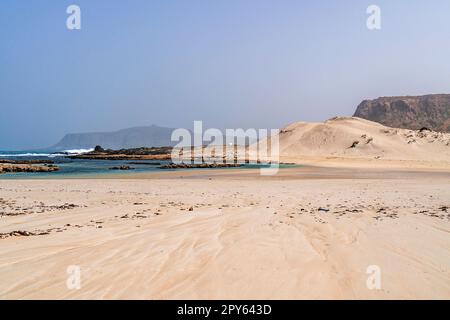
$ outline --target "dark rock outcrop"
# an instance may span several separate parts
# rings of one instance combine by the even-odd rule
[[[98,146],[95,146],[94,151],[95,152],[103,152],[104,150],[100,145],[96,145]]]
[[[126,165],[121,165],[123,166],[111,167],[110,170],[131,170],[135,169],[131,167]]]
[[[130,162],[128,164],[135,165],[139,165],[156,166],[160,166],[161,164],[161,162]]]
[[[354,116],[377,122],[390,127],[418,130],[422,128],[427,128],[435,131],[450,132],[450,94],[434,94],[436,95],[414,96],[386,97],[382,97],[372,100],[365,100],[358,106]]]
[[[123,149],[118,150],[114,150],[108,149],[101,152],[94,151],[74,156],[70,156],[67,158],[76,159],[86,159],[109,160],[171,160],[171,155],[172,147],[154,147],[150,148],[142,147],[141,148]]]
[[[49,165],[43,166],[39,165],[23,164],[17,164],[3,163],[5,164],[0,164],[0,174],[3,173],[27,172],[29,173],[38,172],[49,172],[58,171],[59,169],[57,166],[53,165]]]
[[[158,167],[161,169],[183,169],[204,168],[222,168],[237,167],[241,167],[242,165],[243,164],[231,163],[207,163],[191,164],[181,163],[179,164],[172,163]]]

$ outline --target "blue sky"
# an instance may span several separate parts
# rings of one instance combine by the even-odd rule
[[[450,93],[450,0],[348,1],[272,1],[258,0],[172,1],[132,0],[128,1],[100,0],[45,1],[3,0],[0,5],[0,150],[45,147],[54,143],[67,133],[114,130],[132,126],[156,124],[166,126],[191,128],[193,120],[203,120],[206,127],[231,128],[241,127],[276,128],[297,121],[321,121],[336,115],[351,115],[361,100],[380,96],[437,93]],[[69,31],[66,27],[66,7],[75,3],[81,7],[82,30]],[[382,30],[371,31],[366,28],[366,9],[372,3],[381,7]]]

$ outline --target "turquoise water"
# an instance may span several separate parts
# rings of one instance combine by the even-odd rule
[[[182,169],[159,169],[159,166],[169,163],[171,161],[133,160],[98,160],[70,159],[63,156],[30,151],[24,152],[20,152],[0,151],[0,159],[21,160],[51,160],[59,167],[59,171],[52,172],[24,173],[10,173],[0,174],[0,179],[25,179],[62,178],[93,177],[100,177],[103,175],[110,175],[119,174],[121,175],[133,173],[145,173],[180,170]],[[130,166],[134,170],[110,170],[111,167],[115,167],[125,165]],[[261,168],[265,165],[248,164],[241,167],[230,169],[249,168]],[[204,169],[183,169],[184,170],[206,170]],[[216,169],[205,169],[208,170],[218,170]],[[287,167],[285,165],[280,167]]]
[[[86,176],[96,176],[110,174],[139,173],[140,172],[155,172],[160,171],[158,163],[164,164],[163,163],[154,161],[154,165],[142,164],[143,165],[129,164],[130,161],[83,160],[77,159],[69,159],[62,157],[52,157],[51,160],[59,167],[59,171],[49,172],[25,173],[10,173],[0,174],[0,179],[21,179],[25,178],[29,179],[38,178],[66,178]],[[133,168],[133,170],[110,170],[111,167],[120,166],[123,165],[127,165]],[[47,157],[22,157],[19,159],[47,159]],[[146,163],[150,163],[153,161],[141,161]],[[13,157],[9,157],[6,159],[13,159]]]

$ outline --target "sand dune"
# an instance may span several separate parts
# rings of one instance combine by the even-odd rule
[[[282,129],[279,134],[280,154],[282,158],[294,158],[298,162],[313,157],[326,159],[341,158],[347,159],[402,161],[424,161],[450,163],[450,134],[428,131],[418,131],[403,129],[390,128],[374,122],[354,117],[336,117],[322,123],[313,123],[297,122]]]

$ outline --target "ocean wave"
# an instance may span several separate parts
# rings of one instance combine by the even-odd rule
[[[76,154],[80,154],[87,153],[95,150],[93,149],[95,148],[92,148],[88,149],[71,149],[62,151],[63,153]]]
[[[22,154],[0,154],[0,157],[47,157],[51,156],[50,154],[46,153],[24,153]]]
[[[90,149],[75,149],[65,150],[53,153],[40,153],[36,152],[16,153],[0,153],[0,158],[3,157],[47,157],[51,158],[60,156],[73,155],[77,155],[93,151],[94,149],[92,148]]]

